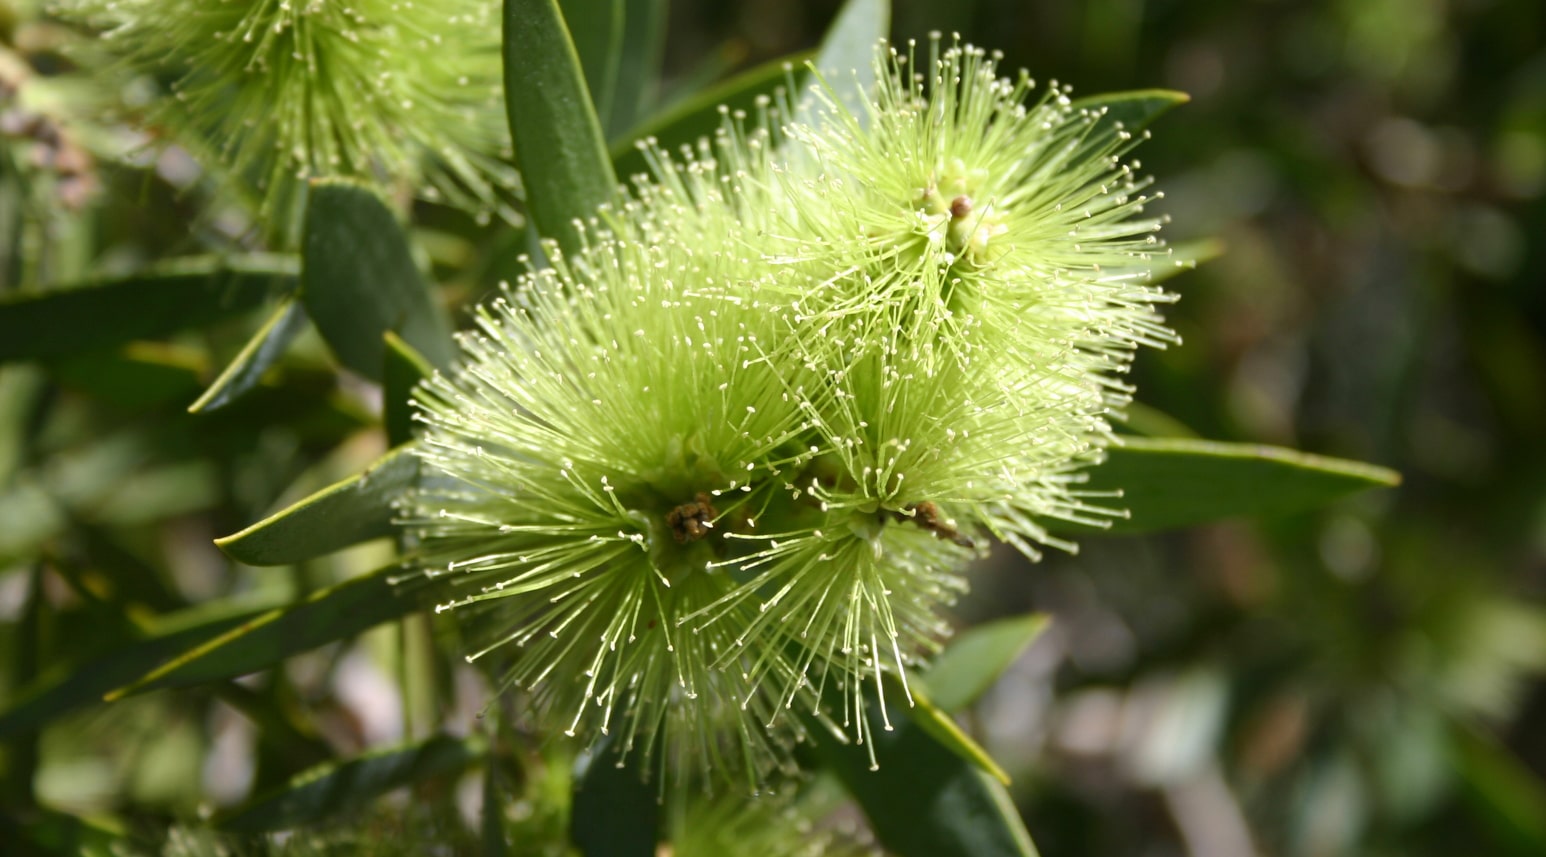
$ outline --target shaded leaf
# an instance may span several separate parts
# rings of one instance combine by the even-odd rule
[[[17,694],[14,701],[0,716],[0,740],[36,731],[63,714],[84,706],[101,702],[105,694],[144,675],[178,654],[204,643],[259,615],[261,611],[246,605],[220,604],[187,611],[162,621],[160,630],[154,630],[142,639],[122,641],[92,660],[57,667]]]
[[[295,298],[284,300],[252,337],[227,367],[187,410],[194,413],[217,409],[231,402],[258,384],[264,374],[282,355],[293,339],[305,328],[306,318]]]
[[[1026,857],[1037,853],[1013,803],[1002,785],[978,766],[962,758],[899,710],[892,713],[893,730],[875,732],[872,748],[879,768],[872,771],[866,747],[842,743],[824,729],[811,728],[816,754],[825,769],[835,773],[865,813],[880,844],[899,857]]]
[[[1462,785],[1461,793],[1472,812],[1493,834],[1493,844],[1502,850],[1492,853],[1520,856],[1546,854],[1546,786],[1541,779],[1507,749],[1472,729],[1458,725],[1452,731],[1451,758]]]
[[[865,96],[873,91],[876,81],[873,61],[878,42],[889,34],[891,7],[889,0],[848,0],[827,30],[812,63],[831,91],[836,100],[863,123],[868,115],[863,107]],[[797,115],[804,121],[812,121],[815,102],[810,92],[799,97]]]
[[[234,832],[261,833],[298,827],[338,817],[363,807],[376,798],[395,789],[458,773],[485,755],[484,743],[478,738],[460,739],[438,734],[426,740],[400,748],[372,753],[342,762],[320,766],[299,775],[278,790],[262,796],[218,819],[217,826]]]
[[[624,0],[558,0],[563,19],[570,32],[589,95],[597,116],[603,120],[610,115],[618,82],[626,13]]]
[[[313,181],[309,192],[303,234],[303,259],[300,297],[305,310],[343,366],[379,382],[384,360],[383,333],[394,330],[437,366],[449,366],[456,353],[447,320],[414,263],[402,228],[380,197],[368,188],[342,181]]]
[[[1124,436],[1121,446],[1111,447],[1109,460],[1091,470],[1087,489],[1096,492],[1121,492],[1120,498],[1099,500],[1103,506],[1127,509],[1131,516],[1112,520],[1109,533],[1138,533],[1192,525],[1235,517],[1266,517],[1307,511],[1357,491],[1399,485],[1400,475],[1394,471],[1369,464],[1309,454],[1271,446],[1182,439],[1154,439]],[[1058,522],[1058,531],[1097,532],[1094,528]]]
[[[178,399],[184,400],[199,388],[207,363],[201,351],[164,343],[142,341],[129,343],[118,351],[72,355],[49,366],[49,374],[63,385],[119,407],[134,409],[147,409]]]
[[[408,447],[399,447],[392,450],[361,474],[328,487],[236,533],[216,540],[217,546],[234,560],[259,566],[292,564],[339,550],[361,542],[394,535],[392,501],[413,485],[418,469],[418,459]]]
[[[409,576],[399,584],[393,581],[404,573],[395,565],[313,593],[303,601],[264,612],[191,649],[107,695],[108,700],[160,688],[189,686],[240,676],[277,665],[288,657],[336,641],[351,638],[385,621],[398,618],[420,607],[426,584],[421,576]]]
[[[632,127],[654,101],[657,92],[664,48],[668,10],[668,0],[627,0],[622,47],[617,70],[617,82],[609,114],[602,114],[608,139],[614,139]]]
[[[56,357],[107,349],[133,340],[160,338],[180,330],[196,328],[249,311],[296,287],[296,265],[291,257],[255,255],[241,257],[189,259],[135,275],[36,294],[0,300],[0,361]]]
[[[1159,89],[1147,89],[1112,93],[1103,93],[1076,99],[1072,103],[1073,109],[1105,109],[1105,114],[1092,130],[1090,137],[1095,138],[1100,135],[1094,132],[1118,123],[1128,132],[1136,132],[1145,128],[1169,110],[1190,101],[1190,96],[1183,92]]]
[[[411,394],[414,387],[422,380],[433,374],[434,370],[420,354],[390,330],[385,334],[386,360],[383,372],[384,421],[389,444],[396,447],[413,440]]]
[[[627,177],[650,172],[647,160],[637,145],[642,141],[653,139],[662,151],[673,155],[681,146],[691,145],[701,138],[712,136],[721,125],[725,115],[719,109],[722,104],[728,111],[744,111],[753,115],[759,97],[769,96],[792,81],[804,78],[803,64],[815,54],[802,53],[769,62],[746,71],[714,87],[681,102],[633,130],[612,148],[613,162],[618,175]]]
[[[908,710],[908,715],[913,725],[927,733],[943,747],[990,776],[1003,785],[1009,785],[1011,781],[1009,776],[977,742],[963,732],[948,713],[931,700],[923,682],[918,682],[911,689],[912,705]]]
[[[637,768],[638,752],[629,756],[626,763],[620,764],[614,739],[605,737],[577,762],[570,825],[570,839],[585,857],[655,857],[660,828],[660,806],[649,779]]]
[[[1050,624],[1050,617],[1042,612],[982,624],[957,634],[923,675],[933,704],[946,711],[957,711],[975,702]]]
[[[617,184],[597,116],[586,88],[580,63],[556,0],[505,0],[503,20],[504,81],[508,115],[518,164],[526,188],[528,213],[542,236],[555,239],[566,252],[575,253],[580,245],[572,221],[592,218],[599,206],[614,199]]]

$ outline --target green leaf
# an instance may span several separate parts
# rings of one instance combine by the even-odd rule
[[[141,341],[129,343],[116,351],[74,355],[49,365],[49,374],[64,386],[84,392],[100,400],[126,409],[145,410],[179,399],[183,401],[199,389],[208,362],[201,351],[165,343]]]
[[[1546,854],[1546,784],[1506,748],[1475,730],[1464,726],[1452,728],[1451,759],[1462,785],[1461,794],[1477,818],[1486,824],[1493,836],[1492,842],[1503,850],[1491,853],[1519,856]]]
[[[879,843],[898,857],[1033,857],[1037,853],[1012,801],[1002,784],[975,764],[963,758],[900,711],[892,711],[893,730],[875,732],[872,743],[878,769],[872,770],[865,747],[843,743],[820,728],[812,728],[815,752],[825,768],[836,774],[867,816]]]
[[[134,340],[160,338],[181,330],[204,326],[259,307],[277,295],[293,291],[297,283],[293,258],[254,255],[228,258],[201,257],[159,267],[140,274],[63,289],[0,300],[0,362],[65,356],[111,348]]]
[[[888,35],[892,10],[889,0],[848,0],[827,30],[815,57],[813,64],[837,101],[863,122],[867,116],[863,106],[865,98],[874,89],[876,80],[873,62],[878,42]],[[797,114],[804,121],[811,121],[815,103],[811,92],[800,96]]]
[[[220,604],[212,608],[206,606],[183,612],[158,623],[160,628],[142,639],[122,641],[99,656],[85,662],[56,668],[17,694],[13,703],[0,716],[0,741],[41,729],[60,716],[81,707],[101,702],[105,694],[144,675],[178,654],[204,643],[259,615],[261,611],[242,604]]]
[[[975,702],[1050,624],[1050,616],[1036,613],[982,624],[957,634],[923,675],[933,704],[946,711],[957,711]]]
[[[1009,775],[999,766],[983,748],[961,730],[948,713],[931,700],[923,682],[917,682],[911,689],[912,705],[908,710],[908,715],[913,725],[927,733],[944,748],[1006,786],[1011,782]],[[896,691],[902,690],[899,683],[894,682]]]
[[[603,114],[608,140],[615,139],[634,125],[656,97],[664,49],[668,8],[668,0],[628,0],[626,8],[622,48],[617,70],[617,81],[610,114]]]
[[[574,46],[556,0],[505,0],[503,22],[504,80],[508,114],[517,161],[526,188],[528,213],[542,236],[555,239],[566,252],[576,253],[581,245],[572,221],[593,218],[598,207],[615,199],[617,182]]]
[[[660,826],[660,806],[649,780],[637,767],[638,754],[637,750],[620,765],[615,739],[605,738],[577,763],[570,824],[570,839],[585,857],[655,857]]]
[[[216,825],[232,832],[262,833],[294,828],[342,816],[362,808],[378,797],[396,789],[459,773],[485,755],[484,742],[477,738],[459,739],[444,735],[438,735],[421,742],[394,749],[366,754],[343,762],[324,765],[302,773],[277,790],[262,796],[218,819]]]
[[[597,116],[604,119],[610,115],[617,86],[623,42],[626,12],[624,0],[559,0],[563,20],[570,31],[576,53],[580,61],[586,86]]]
[[[1098,138],[1096,131],[1120,123],[1124,129],[1130,132],[1139,132],[1171,109],[1190,101],[1190,96],[1183,92],[1159,89],[1148,89],[1113,93],[1104,93],[1076,99],[1071,103],[1074,109],[1106,110],[1105,115],[1095,126],[1089,136],[1093,139]]]
[[[285,299],[251,338],[229,365],[187,410],[194,413],[214,410],[227,405],[258,384],[264,374],[282,355],[291,342],[305,327],[307,318],[294,298]]]
[[[392,450],[361,474],[328,487],[234,534],[215,540],[216,545],[231,558],[249,565],[263,566],[292,564],[339,550],[369,540],[394,535],[392,501],[413,485],[418,469],[418,459],[409,447],[399,447]]]
[[[317,591],[299,603],[269,610],[183,653],[132,682],[105,695],[107,700],[166,687],[184,687],[232,678],[272,667],[289,657],[338,640],[349,639],[385,621],[396,619],[421,607],[426,585],[424,577],[414,575],[397,582],[404,572],[396,565]]]
[[[652,140],[665,152],[673,154],[682,146],[691,145],[701,138],[713,136],[725,118],[719,109],[722,104],[727,110],[753,112],[760,97],[772,95],[776,90],[804,77],[801,67],[815,54],[802,53],[769,62],[746,71],[712,88],[679,103],[630,132],[612,147],[613,162],[618,175],[626,177],[650,173],[648,162],[638,146],[643,141]]]
[[[310,318],[344,367],[379,382],[384,359],[382,334],[395,331],[437,366],[449,367],[456,353],[446,316],[418,271],[408,247],[406,236],[390,210],[373,190],[343,181],[316,181],[310,187],[304,224],[301,300]]]
[[[412,390],[419,382],[433,374],[434,368],[410,345],[390,331],[385,334],[386,361],[383,373],[384,421],[389,443],[393,448],[413,440],[411,396]]]
[[[1110,448],[1109,460],[1091,470],[1085,491],[1122,493],[1119,499],[1098,499],[1103,506],[1128,509],[1129,517],[1112,520],[1108,533],[1138,533],[1189,526],[1234,517],[1268,517],[1304,512],[1360,490],[1399,485],[1400,474],[1382,467],[1270,446],[1183,439],[1154,439],[1124,436],[1121,445]],[[1088,526],[1061,523],[1055,528],[1063,532],[1095,532]]]

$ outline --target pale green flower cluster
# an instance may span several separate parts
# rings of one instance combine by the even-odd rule
[[[153,100],[149,117],[198,154],[211,154],[230,171],[261,189],[267,209],[289,197],[304,180],[319,177],[349,177],[418,193],[485,216],[512,216],[508,204],[518,190],[501,98],[498,5],[471,0],[186,0],[58,0],[59,12],[105,30],[104,44],[123,58],[129,70],[169,81],[169,97]]]
[[[459,374],[434,378],[418,396],[428,477],[404,514],[430,572],[452,592],[442,605],[488,629],[487,657],[502,659],[509,683],[528,691],[541,721],[588,740],[617,730],[625,745],[679,764],[763,774],[807,728],[832,728],[868,745],[873,728],[889,728],[883,673],[901,676],[936,650],[949,629],[941,613],[965,588],[965,567],[997,539],[1034,557],[1042,544],[1073,549],[1047,532],[1049,520],[1097,522],[1119,511],[1079,491],[1083,469],[1099,462],[1129,391],[1119,380],[1138,345],[1172,340],[1153,307],[1169,298],[1146,281],[1165,253],[1142,209],[1150,197],[1125,156],[1135,140],[1100,110],[1077,107],[1056,84],[1034,97],[1029,79],[1004,80],[982,50],[934,41],[923,59],[889,50],[878,59],[879,89],[853,114],[827,89],[799,114],[767,103],[759,117],[729,116],[720,136],[675,159],[653,152],[657,175],[591,225],[588,248],[524,276],[504,297],[481,309]]]

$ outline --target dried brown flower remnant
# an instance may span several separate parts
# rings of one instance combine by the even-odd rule
[[[707,493],[698,492],[693,502],[678,506],[669,512],[666,519],[675,539],[679,543],[686,543],[696,541],[708,535],[713,526],[712,521],[719,515]]]

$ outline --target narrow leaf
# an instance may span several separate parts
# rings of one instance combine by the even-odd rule
[[[422,742],[395,749],[367,754],[344,762],[320,766],[299,775],[277,790],[262,796],[218,819],[216,825],[226,830],[243,833],[264,833],[294,828],[344,816],[364,807],[376,798],[396,789],[459,773],[485,755],[484,744],[479,738],[460,739],[438,734]]]
[[[597,116],[603,119],[610,115],[617,83],[624,35],[625,15],[625,0],[558,0],[563,19],[570,31],[589,94]]]
[[[306,317],[296,300],[291,298],[285,300],[251,338],[228,366],[187,410],[194,413],[214,410],[230,403],[258,384],[264,374],[282,355],[291,342],[305,327]]]
[[[1093,131],[1119,123],[1128,132],[1141,131],[1169,110],[1190,101],[1190,96],[1180,91],[1156,89],[1103,93],[1077,99],[1072,102],[1072,107],[1077,109],[1105,110],[1105,114]],[[1091,137],[1100,136],[1092,132]]]
[[[1474,815],[1488,827],[1500,855],[1546,855],[1546,786],[1538,776],[1506,748],[1475,730],[1464,726],[1457,726],[1452,730],[1451,759],[1462,786],[1461,793]]]
[[[63,385],[78,390],[110,404],[139,411],[177,400],[185,401],[187,397],[198,390],[208,362],[201,350],[166,343],[140,341],[129,343],[116,351],[77,354],[49,364],[49,374]]]
[[[222,605],[220,609],[197,608],[197,615],[205,617],[191,624],[169,621],[164,630],[153,632],[141,639],[124,641],[93,659],[52,670],[31,686],[21,689],[10,706],[0,716],[0,741],[38,730],[62,715],[81,707],[101,702],[105,694],[144,675],[178,654],[208,641],[257,616],[260,611],[241,605]]]
[[[1037,853],[1010,797],[1001,784],[975,764],[959,756],[901,711],[892,711],[893,731],[875,733],[873,749],[879,769],[872,770],[866,748],[840,742],[824,730],[812,729],[816,754],[826,769],[836,774],[867,816],[879,843],[898,857],[1033,857]]]
[[[261,566],[292,564],[339,550],[361,542],[394,534],[392,501],[413,484],[417,474],[417,458],[408,447],[398,447],[388,453],[360,475],[338,482],[239,532],[216,540],[215,544],[230,557],[245,564]]]
[[[629,0],[626,5],[622,48],[617,70],[617,82],[609,114],[603,114],[608,140],[615,139],[634,125],[656,99],[664,48],[668,10],[668,0]]]
[[[873,91],[876,81],[873,61],[878,42],[888,35],[892,8],[889,0],[848,0],[827,30],[813,62],[814,67],[831,89],[837,101],[862,121],[866,114],[863,107],[865,96]],[[801,95],[797,114],[805,121],[811,121],[814,113],[814,98],[809,92]]]
[[[302,304],[341,364],[370,379],[379,381],[384,359],[382,337],[386,331],[395,331],[437,366],[449,366],[456,353],[446,318],[418,271],[398,221],[376,193],[364,187],[340,181],[313,182],[308,198],[303,234]]]
[[[1050,617],[1045,614],[1037,613],[982,624],[957,634],[924,675],[933,704],[946,711],[957,711],[975,702],[1049,625]]]
[[[1268,517],[1307,511],[1357,491],[1399,485],[1401,475],[1387,468],[1270,446],[1195,440],[1124,437],[1121,446],[1111,447],[1109,460],[1091,470],[1087,489],[1096,492],[1122,492],[1119,498],[1098,500],[1102,505],[1129,510],[1130,517],[1113,520],[1109,533],[1138,533],[1187,526],[1234,517]],[[1059,531],[1095,532],[1081,525],[1059,524]]]
[[[724,119],[721,104],[730,112],[743,111],[753,115],[759,98],[772,95],[775,91],[804,76],[803,66],[815,54],[803,53],[772,61],[744,72],[702,93],[685,100],[628,133],[612,150],[613,162],[618,175],[628,177],[649,172],[648,162],[638,146],[642,141],[652,141],[668,154],[674,154],[680,146],[693,144],[702,137],[712,137]]]
[[[907,712],[912,724],[926,732],[943,747],[1006,786],[1010,784],[1010,777],[977,742],[963,732],[948,713],[931,700],[923,682],[917,682],[911,689],[912,705]],[[896,689],[901,690],[899,682]]]
[[[581,245],[572,221],[592,218],[598,207],[614,199],[617,183],[574,45],[556,0],[505,0],[503,20],[504,80],[508,114],[517,160],[526,187],[528,212],[542,236],[555,239],[566,252],[575,253]]]
[[[190,259],[131,276],[46,292],[0,300],[0,362],[64,356],[109,348],[134,340],[159,338],[181,330],[200,327],[249,311],[296,287],[294,260],[286,257],[256,255],[244,257]]]
[[[423,577],[411,577],[398,584],[393,580],[404,573],[396,565],[316,592],[299,603],[269,610],[183,653],[132,682],[105,695],[108,700],[160,688],[192,686],[249,674],[277,665],[289,657],[338,640],[349,639],[385,621],[396,619],[420,607],[425,586]]]
[[[433,374],[434,370],[418,352],[391,331],[385,335],[386,360],[383,372],[384,421],[389,443],[394,448],[413,440],[411,394],[413,389],[419,382]]]

